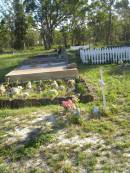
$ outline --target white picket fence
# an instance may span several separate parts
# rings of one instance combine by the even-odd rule
[[[116,48],[104,48],[88,49],[80,49],[80,57],[83,63],[90,64],[96,64],[113,63],[119,63],[117,62],[121,61],[125,62],[130,61],[130,47],[118,47]]]

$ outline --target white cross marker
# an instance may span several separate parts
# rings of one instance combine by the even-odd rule
[[[100,70],[100,80],[99,80],[101,88],[103,101],[103,108],[105,111],[106,107],[106,101],[104,89],[105,85],[103,78],[103,72],[101,68]]]

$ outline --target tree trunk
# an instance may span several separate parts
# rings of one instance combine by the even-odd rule
[[[53,42],[53,37],[54,39],[53,35],[53,31],[48,31],[50,30],[46,31],[43,27],[42,32],[42,36],[44,44],[45,49],[47,50],[51,49]]]
[[[111,9],[109,15],[108,29],[108,34],[107,43],[110,44],[112,43],[111,33],[112,31],[112,14]]]
[[[112,42],[112,6],[114,2],[114,0],[110,0],[109,9],[109,14],[108,27],[108,33],[107,40],[107,44],[111,44]]]
[[[44,45],[46,51],[47,49],[47,44],[45,34],[43,31],[43,28],[41,33],[43,41]]]
[[[63,26],[62,28],[62,34],[63,38],[64,46],[67,47],[67,35],[65,30]]]

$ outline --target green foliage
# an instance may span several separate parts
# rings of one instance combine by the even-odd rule
[[[8,169],[7,165],[0,163],[0,172],[3,173],[9,173],[9,167]]]
[[[11,38],[9,29],[4,19],[0,22],[0,53],[4,51],[3,49],[6,47],[6,48],[10,47]]]
[[[78,115],[72,114],[73,115],[69,115],[69,122],[73,124],[80,124],[80,117]]]
[[[21,4],[19,0],[14,0],[14,11],[15,15],[14,24],[15,22],[14,32],[15,40],[14,45],[15,49],[23,49],[24,47],[25,37],[27,29],[27,24],[26,17],[24,11],[24,7],[22,3]]]
[[[87,132],[91,131],[102,134],[106,135],[104,134],[109,134],[111,135],[115,132],[116,128],[116,126],[115,126],[109,121],[95,120],[91,120],[87,122],[83,121],[81,121],[81,125],[85,131],[89,131]]]
[[[84,94],[85,94],[86,90],[86,88],[84,84],[85,83],[78,83],[77,85],[77,89],[79,93]]]
[[[117,143],[115,147],[116,147],[116,149],[122,150],[130,147],[130,142],[127,142],[123,141],[125,142],[122,141],[121,143]]]
[[[5,2],[6,7],[1,13],[3,14],[2,17],[5,21],[6,25],[0,29],[0,43],[1,49],[6,48],[10,48],[15,46],[16,49],[20,49],[24,48],[25,43],[27,47],[37,45],[37,37],[34,33],[30,28],[32,28],[40,35],[39,42],[40,45],[44,44],[45,49],[56,48],[59,46],[57,45],[68,47],[71,45],[84,45],[86,44],[90,46],[93,44],[96,47],[101,47],[107,45],[130,45],[130,22],[129,18],[130,14],[130,2],[127,0],[122,0],[118,1],[112,0],[102,1],[96,0],[89,2],[84,1],[86,0],[78,1],[80,0],[70,2],[61,0],[57,1],[56,0],[52,1],[34,0],[25,0],[21,2],[20,0],[13,0],[13,4],[8,5],[5,0],[2,1]]]
[[[6,146],[2,148],[1,146],[1,150],[0,152],[1,156],[7,157],[8,156],[13,161],[20,160],[22,158],[26,157],[30,158],[35,154],[36,154],[37,151],[41,145],[45,145],[49,143],[50,143],[55,140],[55,136],[53,134],[49,133],[45,133],[41,132],[41,133],[34,137],[31,138],[33,139],[29,139],[29,141],[24,145],[22,145],[18,148],[17,149],[15,144],[14,144],[10,146],[6,147]]]
[[[25,148],[33,147],[34,148],[39,148],[40,146],[51,142],[55,140],[53,139],[55,139],[53,134],[49,133],[48,134],[44,133],[41,133],[33,139],[29,140],[29,141],[25,146]]]
[[[25,41],[25,44],[27,48],[31,47],[35,47],[34,46],[39,44],[39,35],[38,31],[34,30],[36,29],[30,28],[27,30]]]
[[[27,157],[31,157],[36,153],[36,149],[37,149],[42,145],[46,145],[44,144],[51,143],[53,141],[54,141],[55,138],[53,134],[41,133],[35,137],[31,139],[22,147],[16,150],[16,154],[17,153],[13,159],[19,160],[20,159],[23,157],[24,159],[25,155]]]

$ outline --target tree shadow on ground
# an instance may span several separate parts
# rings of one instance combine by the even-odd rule
[[[33,157],[36,152],[37,152],[41,145],[42,146],[46,146],[48,144],[53,143],[51,142],[55,141],[55,137],[59,130],[65,129],[64,128],[64,126],[56,128],[55,125],[56,122],[53,121],[51,117],[50,121],[47,116],[47,122],[53,122],[53,125],[51,129],[49,130],[45,130],[41,125],[39,128],[35,128],[30,131],[26,136],[25,138],[19,141],[14,142],[10,144],[2,145],[0,147],[0,156],[3,157],[11,162],[19,161],[24,158],[25,159],[27,159]]]
[[[88,72],[94,69],[96,70],[97,69],[98,70],[101,66],[102,65],[98,65],[84,64],[80,63],[79,65],[78,63],[78,68],[80,72],[81,73]]]
[[[111,68],[111,70],[107,73],[110,75],[119,75],[130,74],[130,64],[125,64],[121,65],[117,65],[113,68]]]

